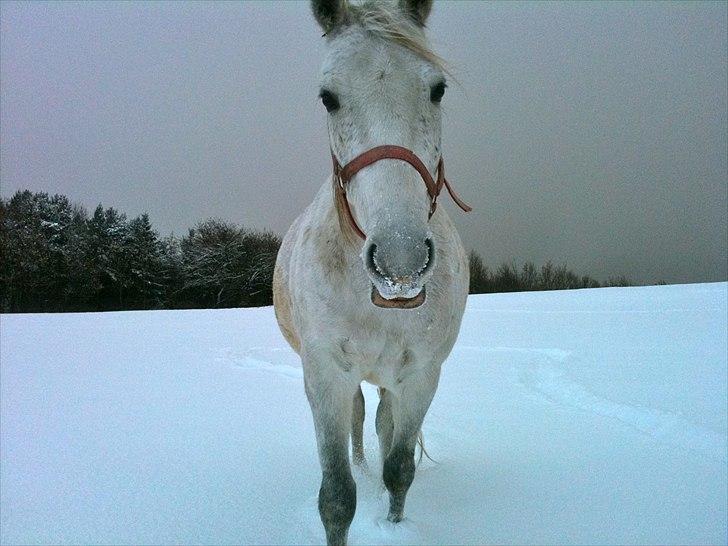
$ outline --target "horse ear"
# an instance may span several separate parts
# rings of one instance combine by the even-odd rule
[[[425,26],[425,23],[431,11],[433,3],[433,0],[399,0],[399,6],[401,10],[412,17],[418,25]]]
[[[311,0],[312,11],[316,20],[325,33],[329,33],[337,26],[343,23],[346,18],[346,0]]]

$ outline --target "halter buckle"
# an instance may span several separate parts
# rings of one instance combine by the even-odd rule
[[[434,213],[436,209],[437,205],[437,195],[435,195],[432,199],[429,213],[428,218],[432,216]]]

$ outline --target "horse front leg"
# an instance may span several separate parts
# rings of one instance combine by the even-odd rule
[[[363,469],[367,467],[364,453],[363,442],[363,428],[365,416],[365,401],[360,385],[356,391],[353,402],[351,434],[353,460],[355,464]]]
[[[391,449],[393,432],[392,401],[392,394],[381,386],[378,390],[380,399],[377,409],[375,424],[379,441],[381,461],[385,461]]]
[[[333,359],[325,358],[304,358],[304,379],[306,392],[312,412],[315,426],[322,477],[318,500],[319,513],[326,533],[327,545],[332,546],[346,545],[349,527],[356,509],[356,486],[351,473],[348,448],[354,395],[357,384],[351,380],[349,373]]]
[[[391,445],[383,463],[383,480],[390,494],[390,507],[387,519],[395,523],[403,520],[406,495],[414,478],[415,470],[414,451],[424,418],[436,391],[439,378],[439,365],[410,374],[400,384],[396,392],[387,392],[393,424]]]

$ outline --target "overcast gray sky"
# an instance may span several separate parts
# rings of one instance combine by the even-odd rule
[[[638,282],[688,282],[727,280],[728,184],[727,47],[728,3],[495,3],[438,2],[427,26],[435,48],[451,65],[459,83],[450,85],[445,97],[443,147],[450,181],[475,211],[466,216],[444,198],[467,247],[477,250],[491,266],[506,260],[565,263],[579,273],[599,277],[625,275]],[[198,221],[212,216],[282,234],[311,199],[330,169],[324,110],[316,96],[323,41],[306,2],[182,3],[1,3],[0,10],[0,193],[5,199],[19,189],[60,193],[91,208],[100,202],[134,216],[146,210],[161,234],[182,234]]]

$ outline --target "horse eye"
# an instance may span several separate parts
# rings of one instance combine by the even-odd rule
[[[441,102],[443,96],[447,85],[441,81],[431,87],[430,98],[431,102],[437,103]]]
[[[338,99],[334,94],[327,90],[321,90],[319,96],[323,104],[328,112],[332,112],[337,110],[340,106]]]

